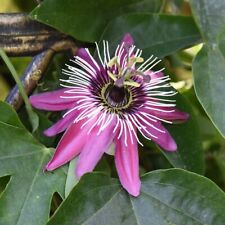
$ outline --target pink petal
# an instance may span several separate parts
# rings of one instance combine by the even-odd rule
[[[150,82],[150,83],[154,83],[154,82],[158,81],[158,79],[156,79],[164,76],[164,73],[163,72],[159,72],[155,73],[154,71],[149,71],[144,73],[146,74],[144,75],[149,75],[151,79]]]
[[[110,125],[110,126],[106,128],[98,135],[97,136],[98,129],[93,130],[87,137],[86,143],[79,157],[79,158],[76,170],[76,174],[79,178],[80,177],[84,174],[92,171],[104,153],[108,148],[112,142],[114,137],[113,130],[114,127]]]
[[[81,57],[83,59],[92,67],[93,67],[95,71],[99,71],[100,72],[98,67],[97,67],[93,61],[94,60],[91,55],[89,55],[86,49],[82,48],[80,48],[77,52],[77,56]],[[99,65],[98,65],[99,67],[101,66]],[[97,62],[96,63],[97,65]]]
[[[74,119],[77,117],[78,113],[74,112],[70,112],[72,113],[69,113],[63,118],[57,122],[52,126],[44,131],[44,133],[45,135],[50,137],[51,136],[55,136],[55,135],[64,131],[68,128],[71,123],[73,123]]]
[[[115,157],[115,162],[120,181],[123,187],[132,195],[136,197],[140,194],[140,190],[141,184],[139,176],[139,168],[138,151],[137,142],[133,134],[132,133],[133,142],[132,144],[131,137],[128,133],[127,135],[127,146],[125,143],[125,136],[123,133],[119,140],[115,139],[116,148]]]
[[[124,42],[125,45],[132,46],[134,43],[134,41],[130,33],[126,33],[123,38],[121,44]]]
[[[124,50],[122,54],[121,53],[120,61],[120,65],[122,65],[122,64],[124,60],[124,59],[128,53],[129,49],[134,43],[134,41],[132,37],[129,33],[126,33],[123,38],[121,42],[121,44],[117,52],[117,53],[121,51],[122,49]]]
[[[79,121],[78,123],[73,123],[67,130],[61,139],[52,158],[46,166],[46,170],[51,171],[63,165],[72,159],[79,154],[82,148],[87,140],[87,132],[88,126],[85,126],[85,127],[81,129],[81,127],[83,123],[83,121]]]
[[[170,134],[164,126],[159,121],[155,122],[147,121],[153,125],[155,126],[153,127],[152,127],[146,124],[146,123],[142,126],[145,126],[148,132],[147,132],[143,130],[143,132],[146,136],[150,138],[161,147],[166,150],[169,151],[176,151],[177,147],[176,143]],[[141,123],[142,123],[140,120],[138,121]]]
[[[29,100],[33,107],[34,106],[36,108],[46,110],[54,111],[58,111],[68,109],[73,107],[75,102],[74,98],[62,98],[59,96],[65,96],[65,95],[69,96],[69,95],[73,96],[75,94],[65,94],[64,91],[68,90],[67,88],[63,88],[55,91],[47,92],[30,96]]]
[[[152,109],[148,108],[149,109],[143,108],[143,111],[147,113],[155,116],[161,119],[167,120],[170,121],[185,121],[189,118],[189,114],[185,112],[180,111],[175,108],[171,107],[167,107],[151,106],[153,107],[149,106],[147,107],[152,107],[150,108]]]

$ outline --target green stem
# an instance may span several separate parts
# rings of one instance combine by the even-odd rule
[[[163,0],[160,8],[158,13],[161,14],[163,13],[166,5],[166,0]]]
[[[38,125],[38,117],[34,111],[33,112],[32,107],[29,101],[28,97],[25,91],[22,83],[15,69],[10,60],[4,51],[0,48],[0,55],[7,66],[13,77],[19,89],[21,95],[24,101],[26,110],[27,110],[28,116],[33,129],[33,132],[37,129]]]

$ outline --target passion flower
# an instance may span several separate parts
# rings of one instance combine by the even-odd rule
[[[185,121],[188,117],[187,113],[178,111],[175,107],[175,100],[169,98],[176,94],[168,82],[170,78],[162,73],[162,69],[157,71],[153,71],[155,66],[161,61],[151,55],[146,61],[141,57],[142,51],[134,46],[132,38],[130,34],[126,34],[123,39],[121,44],[118,45],[113,56],[110,55],[108,42],[103,40],[103,53],[101,54],[97,43],[96,48],[98,55],[97,61],[92,57],[88,49],[79,49],[77,54],[72,61],[73,65],[66,65],[68,68],[63,70],[63,74],[67,75],[69,79],[61,80],[63,88],[59,90],[30,96],[30,101],[34,107],[41,109],[53,111],[67,110],[62,119],[44,132],[48,136],[52,136],[57,134],[66,130],[60,141],[52,158],[46,166],[46,170],[51,171],[66,163],[79,155],[78,163],[76,169],[76,174],[79,178],[84,174],[93,170],[97,163],[113,142],[115,145],[115,163],[122,186],[133,196],[138,196],[140,192],[140,187],[138,155],[138,142],[141,146],[142,144],[137,135],[137,131],[147,139],[152,140],[165,150],[172,151],[176,150],[177,146],[174,140],[162,124],[162,122],[172,123],[172,121],[177,120]]]

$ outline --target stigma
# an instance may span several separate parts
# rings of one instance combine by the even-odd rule
[[[115,56],[108,62],[107,67],[107,73],[109,77],[113,80],[114,84],[116,87],[121,88],[125,86],[138,87],[143,83],[150,82],[150,76],[146,75],[141,71],[135,69],[135,65],[138,63],[143,63],[144,61],[145,60],[141,57],[137,57],[133,55],[129,56],[129,54],[128,53],[126,57],[124,60],[121,65],[120,60],[117,55]]]

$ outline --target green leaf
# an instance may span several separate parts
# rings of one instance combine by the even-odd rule
[[[212,180],[224,191],[225,191],[225,155],[223,151],[219,152],[214,152],[210,154],[207,155],[206,160],[206,169],[205,176]]]
[[[215,36],[216,37],[221,34],[220,33],[224,31],[225,25],[225,12],[224,1],[222,0],[202,0],[194,1],[196,0],[192,0],[190,1],[193,14],[196,21],[201,31],[203,37],[205,41],[206,41],[211,43],[216,42]]]
[[[16,111],[8,104],[0,101],[0,121],[11,125],[14,126],[21,127],[19,128],[24,128],[23,124],[21,122],[17,116]]]
[[[199,100],[214,124],[225,138],[225,114],[223,113],[225,110],[225,106],[224,102],[225,96],[224,92],[225,76],[224,77],[225,69],[225,59],[219,49],[211,50],[209,46],[205,45],[196,57],[193,63],[193,67],[194,81],[196,93]]]
[[[156,12],[160,9],[161,1],[153,0],[107,0],[107,2],[104,0],[82,0],[84,1],[76,0],[45,0],[41,5],[34,9],[30,15],[34,19],[47,24],[56,28],[63,32],[83,41],[93,42],[99,40],[100,36],[108,22],[113,18],[120,15],[130,12]]]
[[[77,176],[76,178],[76,174],[75,172],[78,160],[79,160],[79,156],[76,157],[70,161],[67,176],[65,187],[65,197],[67,197],[73,188],[78,182],[79,180]],[[94,170],[95,172],[97,171],[102,173],[103,174],[110,176],[111,170],[110,172],[110,168],[105,158],[106,157],[102,157],[101,159],[96,166]]]
[[[197,1],[191,1],[192,10],[197,23],[201,30],[202,35],[205,42],[203,47],[194,60],[193,67],[194,83],[197,97],[208,115],[214,124],[225,138],[225,114],[223,113],[225,110],[225,106],[224,102],[225,96],[224,88],[225,78],[225,47],[224,43],[225,37],[224,33],[225,21],[225,12],[224,1],[220,0],[216,1],[204,0]]]
[[[106,28],[101,38],[103,40],[108,40],[111,46],[115,48],[119,42],[120,43],[123,36],[127,32],[131,33],[138,48],[142,49],[145,57],[146,56],[150,57],[153,54],[158,57],[162,57],[170,54],[178,50],[192,45],[200,42],[201,38],[198,28],[196,26],[192,17],[178,16],[164,15],[145,13],[134,13],[132,14],[123,15],[112,20]]]
[[[152,225],[203,225],[208,224],[219,225],[224,224],[225,218],[224,209],[225,211],[225,195],[215,184],[206,178],[180,169],[172,169],[168,170],[155,171],[147,174],[142,178],[142,187],[141,194],[137,199],[130,196],[122,189],[117,180],[98,174],[91,174],[85,175],[63,203],[57,212],[51,219],[48,225],[78,225],[82,224],[85,225],[89,224],[94,225]]]
[[[33,137],[21,124],[14,110],[12,110],[6,103],[0,103],[0,131],[1,135],[0,144],[0,177],[7,176],[11,176],[8,185],[0,197],[0,225],[10,225],[14,224],[21,225],[43,225],[48,220],[51,200],[53,193],[58,191],[63,197],[64,193],[64,187],[66,175],[63,169],[60,169],[53,173],[44,172],[43,168],[51,155],[50,150],[45,147],[36,140]]]
[[[173,166],[189,170],[196,173],[203,174],[204,170],[204,161],[202,145],[201,136],[200,130],[194,113],[189,102],[181,95],[177,93],[176,98],[176,107],[180,110],[189,113],[189,118],[186,122],[177,124],[168,125],[166,126],[169,131],[175,140],[177,144],[178,148],[176,152],[169,152],[162,150],[162,152],[167,158]]]
[[[49,137],[45,136],[43,132],[53,124],[48,118],[46,114],[42,112],[36,111],[37,116],[38,114],[39,120],[39,124],[38,128],[33,134],[35,138],[39,140],[39,142],[40,142],[46,146],[50,147],[54,146],[54,145],[56,138],[54,137]]]

